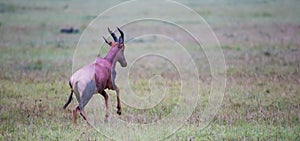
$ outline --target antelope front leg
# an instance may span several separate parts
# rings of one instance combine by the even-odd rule
[[[118,87],[116,87],[117,99],[117,114],[121,115],[122,109],[121,110],[121,105],[119,95],[119,91]]]
[[[108,94],[103,90],[100,94],[104,97],[105,101],[106,113],[105,118],[105,122],[108,122],[109,113],[108,102]]]
[[[116,76],[116,72],[113,68],[112,75],[112,80],[113,90],[114,88],[117,94],[117,114],[121,115],[122,110],[121,109],[121,105],[119,95],[119,88],[116,86],[115,81]]]

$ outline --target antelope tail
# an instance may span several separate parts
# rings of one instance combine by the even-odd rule
[[[63,109],[66,109],[68,105],[69,105],[72,100],[73,91],[71,83],[69,81],[69,84],[71,88],[71,92],[69,97],[67,101],[63,107]]]
[[[63,107],[63,109],[66,109],[68,105],[69,105],[72,100],[73,91],[72,89],[69,97],[67,101]]]

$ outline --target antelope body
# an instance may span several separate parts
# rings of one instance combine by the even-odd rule
[[[104,90],[107,89],[115,90],[117,94],[117,113],[121,116],[121,105],[119,97],[119,90],[115,83],[116,73],[115,68],[116,62],[119,62],[122,67],[126,67],[127,63],[124,54],[124,48],[125,50],[124,41],[124,33],[118,28],[121,35],[118,39],[114,33],[108,28],[109,33],[110,33],[114,40],[112,43],[103,37],[106,43],[110,46],[110,50],[104,58],[98,57],[96,59],[93,63],[85,66],[74,73],[69,80],[69,84],[71,88],[71,93],[68,100],[63,108],[66,109],[72,99],[72,94],[74,93],[78,102],[73,111],[73,115],[74,123],[76,123],[77,117],[79,112],[82,117],[90,124],[86,117],[84,112],[84,108],[94,94],[99,93],[104,97],[106,110],[105,120],[106,122],[109,116],[108,103],[108,95]]]

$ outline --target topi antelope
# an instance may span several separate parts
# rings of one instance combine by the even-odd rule
[[[112,43],[103,37],[106,43],[110,46],[110,50],[104,58],[98,57],[96,59],[93,63],[85,66],[75,72],[71,77],[69,81],[69,84],[71,88],[71,93],[66,103],[62,108],[66,109],[72,99],[72,94],[75,93],[76,98],[78,102],[73,111],[73,119],[75,124],[76,124],[78,113],[78,111],[85,121],[90,124],[85,115],[84,108],[94,94],[99,93],[104,97],[106,110],[105,121],[107,121],[109,116],[108,101],[108,95],[105,91],[106,88],[116,91],[117,95],[117,112],[120,116],[122,110],[119,95],[119,90],[115,83],[116,74],[115,67],[118,61],[122,67],[126,67],[127,63],[124,54],[124,48],[125,50],[124,41],[124,33],[118,28],[117,28],[121,35],[118,39],[115,34],[108,28],[109,33],[110,33],[114,40]]]

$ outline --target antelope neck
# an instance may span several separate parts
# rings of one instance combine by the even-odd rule
[[[111,47],[109,51],[105,57],[103,58],[109,61],[112,65],[113,66],[115,66],[116,60],[116,56],[119,50],[118,47]]]

